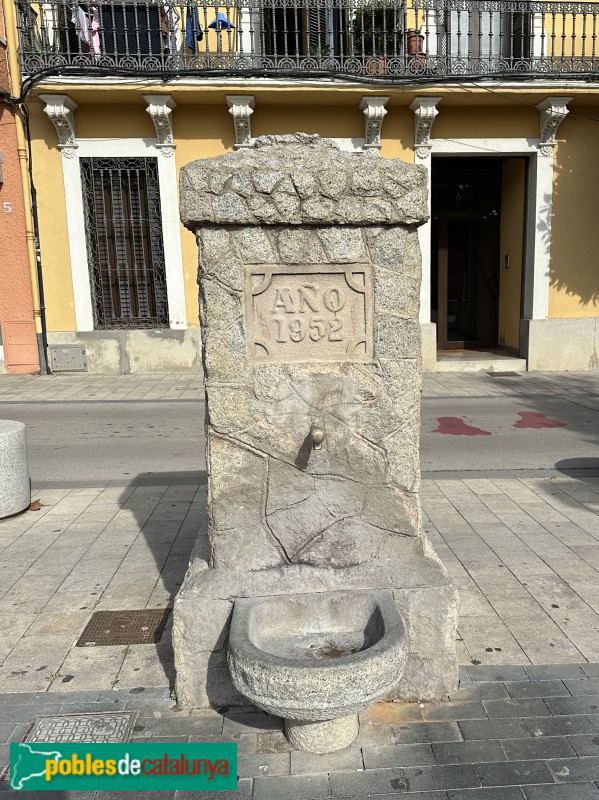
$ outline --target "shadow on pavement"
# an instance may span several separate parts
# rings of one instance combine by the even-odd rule
[[[173,608],[175,598],[183,582],[192,552],[199,557],[207,557],[209,553],[208,534],[208,522],[206,508],[206,471],[194,471],[145,473],[135,476],[123,490],[119,501],[122,509],[132,513],[143,538],[144,545],[140,550],[140,572],[135,574],[134,580],[144,582],[143,560],[149,550],[155,564],[151,571],[160,573],[146,608]],[[156,646],[156,653],[172,689],[175,678],[172,633],[173,620],[171,613],[160,641]],[[152,566],[146,561],[148,569]]]

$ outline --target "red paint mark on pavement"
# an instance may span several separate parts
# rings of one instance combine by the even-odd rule
[[[489,432],[467,424],[461,418],[455,417],[437,417],[438,427],[434,432],[451,435],[461,435],[470,436],[483,435],[493,435]]]
[[[529,428],[536,429],[562,427],[566,425],[566,423],[550,419],[541,413],[539,412],[523,411],[525,412],[517,412],[521,418],[518,422],[514,423],[513,427],[518,428]]]

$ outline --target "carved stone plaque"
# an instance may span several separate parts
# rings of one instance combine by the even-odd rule
[[[250,360],[257,362],[275,362],[370,361],[373,356],[372,294],[370,266],[353,265],[347,268],[336,266],[319,266],[312,269],[304,267],[286,267],[284,271],[271,266],[252,268],[247,277],[246,290],[246,316],[248,331],[248,352]]]

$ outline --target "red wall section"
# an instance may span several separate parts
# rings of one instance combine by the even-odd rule
[[[33,309],[32,294],[27,249],[25,213],[14,112],[11,107],[0,101],[0,152],[2,156],[3,181],[0,187],[0,321],[4,351],[5,370],[14,373],[28,373],[39,371],[39,359]],[[0,89],[9,90],[8,68],[5,45],[0,43]],[[0,37],[5,33],[0,9]]]

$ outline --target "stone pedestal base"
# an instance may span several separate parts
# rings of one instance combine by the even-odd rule
[[[295,749],[320,754],[336,751],[348,747],[357,737],[359,730],[359,723],[357,713],[337,719],[316,722],[308,721],[285,720],[285,733],[288,740]]]
[[[0,518],[4,518],[21,512],[27,508],[31,501],[27,451],[26,428],[24,424],[18,421],[0,420]]]
[[[457,590],[452,586],[442,565],[427,542],[426,553],[407,555],[400,559],[377,560],[343,569],[295,565],[253,572],[209,568],[200,556],[193,558],[184,582],[175,601],[173,639],[175,664],[177,672],[176,688],[178,703],[183,706],[199,708],[246,705],[248,701],[234,688],[227,663],[227,649],[230,621],[236,597],[256,597],[360,589],[392,588],[394,598],[405,625],[408,644],[408,661],[397,685],[387,699],[414,701],[438,700],[458,689],[458,665],[455,649],[458,608]]]

